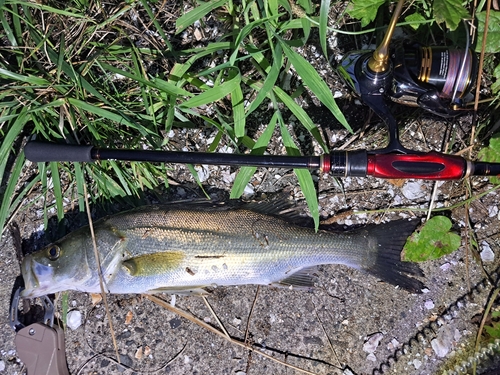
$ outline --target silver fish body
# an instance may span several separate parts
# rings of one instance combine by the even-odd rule
[[[389,282],[418,293],[423,283],[405,274],[421,274],[416,265],[400,261],[400,251],[416,223],[399,221],[344,233],[337,233],[321,230],[317,233],[312,229],[292,224],[287,220],[267,213],[256,205],[234,207],[204,203],[195,204],[176,203],[166,206],[149,206],[101,219],[94,224],[94,228],[105,289],[108,293],[199,293],[206,286],[257,284],[279,284],[307,287],[313,284],[308,272],[314,266],[322,264],[342,264],[367,271]],[[69,289],[95,293],[100,293],[98,269],[89,228],[83,227],[44,249],[25,257],[22,267],[25,286],[22,297],[34,297]]]

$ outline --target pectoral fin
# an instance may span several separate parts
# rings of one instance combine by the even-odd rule
[[[294,289],[305,290],[309,290],[314,288],[317,277],[315,273],[318,269],[315,267],[311,267],[309,268],[305,268],[297,271],[292,274],[276,283],[270,284],[277,287],[290,287]]]
[[[130,275],[135,277],[144,276],[149,276],[166,273],[178,267],[184,258],[184,253],[180,251],[170,251],[166,252],[161,252],[137,256],[123,261],[122,264]]]

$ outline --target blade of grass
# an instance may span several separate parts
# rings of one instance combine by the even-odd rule
[[[10,151],[15,140],[19,135],[28,121],[31,119],[31,116],[27,114],[27,108],[23,107],[18,115],[13,114],[15,119],[10,127],[0,147],[0,186],[2,185],[5,170],[7,166],[8,158]],[[8,129],[8,125],[6,128]]]
[[[85,193],[84,184],[86,183],[84,177],[82,168],[81,163],[77,162],[73,163],[75,170],[74,176],[75,175],[78,199],[78,204],[79,210],[80,212],[84,212],[84,203],[85,205],[84,198],[84,191]]]
[[[309,207],[310,213],[314,221],[315,229],[317,231],[319,227],[319,206],[315,186],[310,172],[306,169],[300,169],[296,168],[294,172],[298,178],[299,184]],[[278,111],[278,124],[279,122],[283,143],[287,150],[287,154],[294,156],[300,156],[301,154],[298,148],[293,141],[280,113]]]
[[[317,127],[309,116],[302,107],[297,104],[287,93],[277,86],[274,87],[274,92],[277,96],[297,118],[301,123],[313,136],[326,153],[328,152],[328,148],[323,140],[320,132]]]
[[[213,103],[225,97],[234,91],[239,85],[241,81],[241,74],[239,72],[220,85],[212,87],[212,88],[204,92],[203,92],[181,104],[179,107],[192,108]]]
[[[196,21],[204,17],[208,13],[213,10],[225,4],[228,0],[214,0],[216,1],[211,1],[203,3],[187,13],[179,17],[176,21],[176,34],[178,34],[184,30]]]
[[[147,80],[137,75],[115,67],[106,63],[100,62],[100,66],[105,70],[118,74],[131,79],[137,82],[145,85],[168,93],[173,95],[186,96],[193,96],[193,94],[167,81],[158,78],[154,78],[150,80]]]
[[[58,221],[61,221],[64,217],[63,197],[62,193],[61,184],[61,180],[59,172],[58,163],[56,162],[50,162],[49,167],[51,172],[52,182],[52,190],[56,201],[57,215]]]
[[[174,50],[168,38],[163,29],[159,23],[156,16],[153,13],[149,5],[146,1],[142,0],[140,0],[141,3],[143,7],[146,11],[150,19],[152,20],[153,24],[158,32],[162,38],[165,44],[172,53]]]
[[[276,44],[275,48],[273,52],[274,62],[269,71],[269,73],[265,79],[261,90],[259,90],[257,96],[252,102],[246,113],[247,116],[260,106],[262,102],[271,90],[275,87],[276,81],[278,79],[282,64],[282,50],[280,44]]]
[[[279,40],[286,55],[305,84],[331,112],[342,125],[352,133],[352,129],[337,105],[330,90],[326,84],[309,62],[303,57],[294,51],[280,38]]]
[[[24,154],[22,151],[17,157],[15,161],[14,165],[11,171],[9,180],[7,183],[2,199],[0,209],[0,236],[5,228],[5,224],[9,216],[12,212],[13,208],[12,202],[15,192],[21,173],[25,160]]]
[[[115,122],[119,124],[123,124],[135,129],[139,131],[143,136],[148,137],[155,134],[148,129],[135,123],[130,121],[121,114],[114,113],[110,111],[96,106],[78,99],[72,98],[67,98],[68,102],[81,110],[90,112],[97,116],[102,117]]]
[[[243,193],[246,186],[255,172],[257,168],[255,167],[242,167],[238,173],[233,184],[230,195],[230,199],[236,199],[240,198]],[[263,155],[267,147],[274,132],[275,127],[277,122],[278,113],[275,112],[272,117],[268,125],[264,131],[255,144],[251,152],[252,155]]]
[[[231,102],[233,111],[234,127],[235,136],[238,138],[245,136],[245,121],[244,98],[240,83],[234,87],[236,88],[231,92]],[[239,79],[241,83],[241,76]],[[239,75],[239,71],[237,74]]]
[[[320,44],[323,50],[326,59],[328,60],[328,51],[326,41],[327,35],[328,20],[328,16],[330,8],[330,0],[321,0],[320,10],[319,23],[319,28]]]

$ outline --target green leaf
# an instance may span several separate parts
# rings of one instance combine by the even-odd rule
[[[404,260],[409,261],[418,262],[437,259],[458,249],[461,243],[461,237],[450,231],[452,225],[451,220],[444,216],[435,216],[425,223],[419,233],[415,232],[407,241],[404,248]]]
[[[484,326],[484,329],[491,338],[495,339],[500,338],[500,322],[493,322],[491,326]]]
[[[485,52],[490,53],[495,53],[500,52],[500,11],[491,10],[489,16],[488,29],[487,40],[485,48]],[[485,22],[486,12],[481,12],[476,14],[478,21],[478,33],[477,38],[478,42],[476,46],[476,52],[481,52],[481,48],[483,36],[485,28]]]
[[[280,42],[287,57],[294,67],[300,77],[304,83],[331,112],[342,125],[352,133],[352,130],[347,121],[334,100],[332,92],[313,66],[303,57],[289,47],[284,41],[280,39]]]
[[[469,13],[462,4],[462,1],[456,0],[434,0],[433,7],[435,21],[439,23],[446,22],[446,27],[453,31],[457,28],[459,23],[464,19],[472,18]]]
[[[495,82],[491,85],[491,89],[493,93],[493,94],[497,94],[500,90],[500,64],[498,64],[495,68],[493,72],[493,76],[495,77]]]
[[[213,87],[190,99],[183,103],[182,103],[180,107],[187,108],[191,108],[200,106],[215,102],[223,98],[240,87],[241,78],[241,74],[239,73],[237,74],[220,85],[216,85]]]
[[[310,171],[306,169],[299,169],[297,168],[293,170],[298,179],[300,187],[303,193],[315,225],[315,230],[317,231],[319,227],[319,205],[315,187]],[[298,148],[293,141],[293,140],[285,125],[280,112],[277,112],[282,138],[288,155],[296,156],[300,156],[301,154]]]
[[[415,30],[417,30],[420,26],[420,25],[427,20],[425,18],[422,14],[418,13],[413,13],[406,17],[405,16],[405,21],[408,22],[411,27]]]
[[[230,195],[230,199],[236,199],[240,198],[243,193],[246,186],[255,172],[257,168],[255,167],[242,167],[238,173],[235,179]],[[251,152],[251,155],[262,155],[265,151],[268,145],[274,131],[276,125],[277,119],[277,112],[275,112],[266,128],[255,144]]]
[[[489,146],[481,149],[478,155],[478,160],[486,162],[492,162],[496,163],[500,162],[500,133],[497,133],[490,139]],[[490,177],[490,181],[495,184],[500,184],[500,178],[496,177]]]
[[[328,153],[328,148],[324,142],[319,131],[317,127],[312,120],[305,110],[300,106],[286,93],[282,89],[275,85],[274,91],[277,96],[287,107],[295,116],[299,121],[313,136],[318,142],[323,149],[325,153]]]
[[[330,0],[322,0],[320,8],[319,25],[319,30],[320,42],[323,52],[328,61],[328,52],[326,40],[327,39],[328,17],[329,12],[330,8]]]
[[[211,1],[204,3],[178,18],[176,21],[176,34],[177,34],[184,30],[193,23],[198,20],[204,17],[208,13],[213,10],[223,5],[228,0],[218,0],[216,1]]]
[[[353,2],[348,6],[347,11],[350,16],[357,19],[361,19],[361,26],[365,27],[375,19],[378,10],[381,5],[385,3],[385,0],[353,0]]]
[[[261,89],[259,90],[257,95],[249,107],[246,114],[247,116],[259,107],[259,106],[268,94],[273,88],[279,75],[282,64],[282,50],[280,44],[276,44],[275,48],[273,52],[274,62],[270,69],[268,74]]]

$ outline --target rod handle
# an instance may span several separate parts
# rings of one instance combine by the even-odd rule
[[[91,155],[92,145],[79,145],[61,144],[37,141],[29,141],[24,148],[25,155],[27,159],[33,162],[49,162],[53,161],[60,162],[93,162],[94,160]]]
[[[458,180],[464,177],[470,172],[471,166],[467,160],[459,156],[444,154],[434,151],[422,154],[373,154],[368,156],[368,175],[380,178],[401,179],[407,179],[446,180]]]

